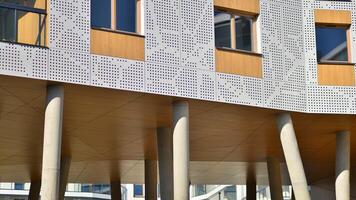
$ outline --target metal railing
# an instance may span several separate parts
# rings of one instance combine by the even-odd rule
[[[17,43],[33,45],[38,46],[45,46],[46,42],[46,20],[47,14],[45,9],[41,9],[23,6],[18,4],[6,3],[0,2],[0,39],[1,41]],[[23,24],[19,24],[21,19],[25,19],[24,20]],[[24,18],[28,17],[27,20]]]

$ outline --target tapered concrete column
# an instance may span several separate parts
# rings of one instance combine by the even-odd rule
[[[279,115],[277,120],[278,128],[280,134],[280,138],[289,174],[292,184],[294,190],[295,196],[297,200],[310,200],[311,198],[308,190],[308,186],[301,157],[300,154],[298,145],[291,117],[289,113],[284,113]]]
[[[280,164],[279,160],[273,157],[269,157],[267,158],[268,172],[268,176],[270,189],[271,195],[271,199],[276,200],[283,200],[282,188],[281,175]]]
[[[247,200],[256,200],[256,179],[254,175],[252,177],[252,175],[247,178],[246,186],[247,190]]]
[[[119,180],[115,180],[117,181],[111,181],[111,199],[114,200],[121,200],[121,181]]]
[[[157,161],[155,160],[145,160],[145,200],[157,200]]]
[[[173,137],[171,129],[167,128],[158,128],[157,130],[158,160],[159,172],[159,176],[160,184],[159,182],[160,190],[160,195],[162,200],[172,200],[173,198]]]
[[[68,178],[71,161],[71,157],[62,157],[61,161],[60,176],[60,181],[59,198],[57,199],[61,200],[64,200],[66,188],[68,182]]]
[[[174,125],[173,134],[173,169],[174,185],[173,183],[174,189],[174,200],[189,200],[189,109],[188,102],[181,101],[183,102],[175,102],[173,105],[173,127]]]
[[[350,132],[346,131],[342,131],[337,133],[336,138],[336,177],[335,186],[336,200],[349,200],[350,198]]]
[[[29,200],[39,200],[41,187],[41,181],[39,180],[35,180],[37,181],[31,181],[29,194],[28,199]]]
[[[43,150],[42,173],[42,194],[41,199],[46,200],[54,200],[58,198],[59,194],[59,185],[60,163],[61,150],[62,128],[63,99],[64,95],[63,87],[58,85],[59,86],[47,86],[47,97],[45,114],[44,125],[44,137]]]

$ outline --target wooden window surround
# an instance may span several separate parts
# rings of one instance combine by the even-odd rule
[[[318,85],[337,86],[355,86],[355,65],[352,61],[351,49],[350,42],[350,28],[352,21],[351,15],[351,11],[339,10],[325,10],[317,9],[314,14],[316,27],[335,27],[346,28],[347,50],[348,57],[348,61],[324,61],[318,62]]]
[[[215,8],[223,10],[227,10],[231,12],[235,12],[251,16],[255,16],[259,15],[260,11],[260,7],[259,0],[214,0],[214,4]]]
[[[215,62],[216,66],[216,71],[223,73],[234,74],[258,78],[262,78],[263,75],[262,70],[262,55],[258,53],[257,28],[257,18],[260,11],[259,0],[214,0],[215,9],[231,14],[231,21],[230,25],[231,33],[231,48],[220,47],[216,47],[215,54],[216,58]],[[236,49],[236,44],[235,19],[234,15],[244,16],[252,19],[252,27],[251,31],[252,39],[252,51],[248,51]]]
[[[124,58],[134,60],[145,61],[145,52],[144,54],[145,45],[142,26],[142,0],[136,0],[136,33],[128,32],[124,31],[116,30],[116,0],[111,0],[111,29],[101,28],[91,28],[91,53],[98,55],[102,55],[114,57]]]

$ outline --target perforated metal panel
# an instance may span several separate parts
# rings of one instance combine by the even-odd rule
[[[27,46],[0,42],[0,72],[1,74],[17,76],[34,78],[39,79],[47,79],[47,67],[48,49]]]
[[[281,1],[269,0],[261,0],[261,12],[260,16],[262,29],[261,28],[263,61],[264,79],[263,83],[265,107],[299,111],[306,111],[305,79],[304,54],[303,55],[304,47],[303,35],[302,2],[299,0],[285,0]]]
[[[146,10],[145,14],[146,18],[145,29],[145,53],[146,61],[155,63],[168,64],[180,66],[180,62],[181,36],[181,29],[179,16],[180,6],[180,1],[172,0],[145,0],[145,5]]]
[[[144,91],[144,71],[145,73],[144,66],[144,62],[127,60],[128,59],[113,58],[104,56],[92,55],[91,58],[91,84],[96,86],[107,87],[111,88],[124,89],[136,91]]]
[[[213,19],[214,21],[213,10],[213,0],[181,0],[181,26],[182,45],[181,54],[182,58],[181,62],[182,66],[201,69],[210,70],[214,71],[214,51],[215,47],[214,40],[214,26]]]
[[[320,113],[345,113],[356,114],[356,89],[349,87],[342,87],[320,86],[308,86],[308,100],[309,112]]]
[[[264,90],[265,106],[269,108],[273,108],[287,110],[299,111],[303,111],[303,112],[307,110],[307,97],[305,91],[306,90],[305,85],[296,83],[288,82],[274,81],[268,80],[264,80]]]
[[[64,81],[62,82],[76,83],[88,85],[90,84],[90,54],[69,51],[61,50],[50,49],[49,54],[49,59],[48,80]]]
[[[146,91],[149,92],[168,95],[187,97],[194,98],[213,100],[215,99],[215,91],[214,76],[214,72],[207,71],[173,66],[158,64],[146,63]]]
[[[49,48],[55,48],[76,51],[85,52],[89,53],[90,39],[90,0],[49,0],[50,7],[49,18],[50,18],[49,37]]]
[[[258,106],[263,106],[264,104],[263,100],[262,85],[262,79],[257,78],[253,78],[235,75],[226,74],[220,73],[216,73],[217,83],[217,100],[223,102],[227,102],[232,103],[249,105]]]

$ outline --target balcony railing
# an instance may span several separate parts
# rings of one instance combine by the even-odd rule
[[[0,41],[10,42],[24,44],[39,46],[46,46],[46,18],[47,14],[45,9],[41,9],[29,7],[24,6],[10,3],[0,3]]]

